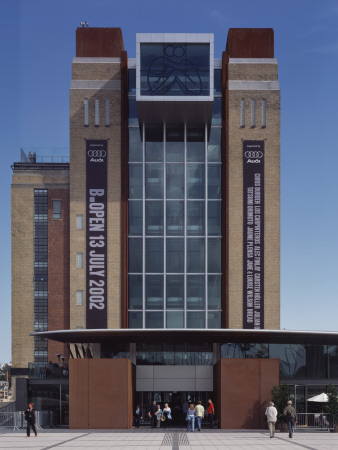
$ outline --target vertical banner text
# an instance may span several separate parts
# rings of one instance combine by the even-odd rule
[[[107,140],[87,140],[86,145],[86,251],[86,327],[89,329],[102,328],[107,328]]]
[[[264,329],[264,141],[243,141],[243,328],[248,329]]]

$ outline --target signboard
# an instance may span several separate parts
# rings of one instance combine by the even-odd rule
[[[264,141],[243,141],[243,329],[264,329]]]
[[[107,140],[86,140],[86,147],[86,245],[86,327],[89,329],[102,328],[107,328]]]

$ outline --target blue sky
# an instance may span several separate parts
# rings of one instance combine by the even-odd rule
[[[64,155],[69,153],[68,103],[72,59],[75,54],[75,31],[80,22],[86,20],[92,27],[121,27],[128,56],[135,57],[136,32],[206,32],[215,34],[215,55],[220,58],[225,46],[228,29],[239,27],[272,27],[275,32],[275,55],[278,59],[281,94],[281,328],[291,329],[336,330],[338,314],[338,175],[338,84],[338,3],[334,0],[172,0],[167,2],[147,0],[2,0],[0,20],[2,35],[0,42],[1,67],[0,71],[2,108],[0,108],[0,127],[2,163],[0,167],[2,206],[0,226],[1,244],[0,274],[1,290],[0,362],[10,362],[10,293],[11,287],[10,256],[10,202],[11,164],[20,159],[20,148],[33,149],[40,155]]]

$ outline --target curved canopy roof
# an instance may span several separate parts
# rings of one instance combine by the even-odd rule
[[[160,338],[162,342],[219,343],[278,343],[301,344],[325,344],[338,345],[338,332],[316,331],[274,330],[225,329],[78,329],[74,330],[60,330],[30,333],[31,336],[37,336],[65,343],[107,343],[128,342],[132,343],[139,342],[155,342]]]

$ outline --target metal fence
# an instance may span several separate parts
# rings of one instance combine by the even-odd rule
[[[27,423],[24,418],[24,411],[8,412],[0,412],[0,428],[10,427],[14,429],[25,428]],[[36,411],[36,428],[46,428],[52,426],[53,422],[53,411]]]
[[[10,402],[6,402],[0,403],[0,412],[15,412],[16,410],[16,402],[14,401]]]
[[[297,413],[297,422],[295,425],[295,431],[329,431],[334,430],[335,424],[335,418],[333,414],[327,413]]]

